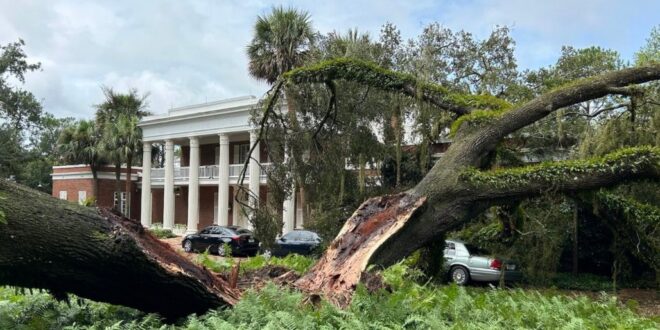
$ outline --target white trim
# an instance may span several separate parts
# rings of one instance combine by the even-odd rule
[[[79,172],[57,173],[51,173],[52,180],[65,180],[88,179],[93,179],[93,175],[88,171],[83,172]],[[98,179],[102,179],[115,180],[116,178],[115,174],[110,172],[102,172],[98,174]],[[135,172],[131,176],[131,181],[137,181],[138,176]],[[126,177],[126,173],[121,173],[120,179],[125,181]]]
[[[176,134],[167,134],[153,135],[148,137],[144,137],[142,141],[149,142],[161,142],[168,139],[173,139],[171,140],[180,139],[194,137],[200,137],[212,135],[216,135],[219,133],[235,133],[248,132],[254,128],[248,125],[241,125],[239,126],[234,126],[221,128],[217,128],[201,130],[194,130]]]

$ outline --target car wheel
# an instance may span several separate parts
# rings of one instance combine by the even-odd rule
[[[192,242],[189,240],[185,240],[183,244],[184,251],[189,253],[192,252]]]
[[[225,247],[223,243],[222,245],[218,245],[217,250],[218,255],[222,257],[225,257],[226,255]]]
[[[455,266],[457,267],[452,268],[450,272],[450,276],[452,281],[458,285],[464,285],[468,283],[469,281],[469,273],[466,268],[459,266]]]

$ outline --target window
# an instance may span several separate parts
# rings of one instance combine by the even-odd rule
[[[456,255],[455,244],[451,242],[446,242],[444,253],[446,255]]]
[[[59,191],[59,199],[63,200],[67,200],[68,199],[67,196],[67,191]]]
[[[78,202],[79,204],[83,204],[85,201],[87,197],[87,192],[85,191],[78,191]]]
[[[127,193],[125,192],[115,192],[113,198],[113,205],[115,209],[125,216],[129,217],[130,208],[127,202]]]
[[[241,144],[237,146],[238,150],[238,160],[237,160],[239,164],[243,164],[247,160],[247,156],[250,149],[250,147],[249,143],[247,144]],[[257,152],[256,149],[255,152]]]

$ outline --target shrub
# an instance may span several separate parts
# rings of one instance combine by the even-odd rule
[[[156,228],[151,228],[150,231],[154,236],[160,239],[172,238],[177,237],[170,229]]]

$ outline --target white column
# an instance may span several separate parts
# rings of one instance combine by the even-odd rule
[[[255,129],[250,132],[250,147],[254,149],[250,156],[249,167],[249,189],[251,192],[251,196],[249,200],[251,208],[255,208],[259,207],[260,179],[261,168],[260,167],[260,145],[258,141],[258,133]],[[251,224],[249,221],[247,228],[251,228]]]
[[[168,139],[165,146],[165,170],[164,193],[164,200],[163,207],[164,205],[163,218],[163,228],[168,229],[173,229],[174,225],[175,198],[174,191],[174,146],[173,141]]]
[[[295,206],[295,185],[293,185],[292,194],[285,199],[283,206],[283,221],[284,225],[283,230],[283,235],[294,230],[295,215],[296,211]]]
[[[283,203],[283,234],[293,231],[295,226],[295,215],[296,211],[295,206],[295,195],[296,189],[295,184],[292,179],[291,186],[291,195],[286,198]],[[288,162],[290,158],[290,150],[287,144],[285,144],[284,157],[284,163]],[[289,172],[288,175],[292,175]]]
[[[188,198],[188,206],[187,233],[196,233],[199,221],[199,178],[200,156],[200,149],[198,137],[190,137],[189,175]]]
[[[218,225],[227,226],[228,224],[229,186],[229,140],[227,134],[219,134],[219,168],[218,195]]]
[[[152,146],[150,142],[144,142],[143,145],[142,172],[142,180],[141,203],[141,217],[140,217],[142,226],[147,228],[151,226],[151,208],[152,204],[151,197],[151,158]]]

